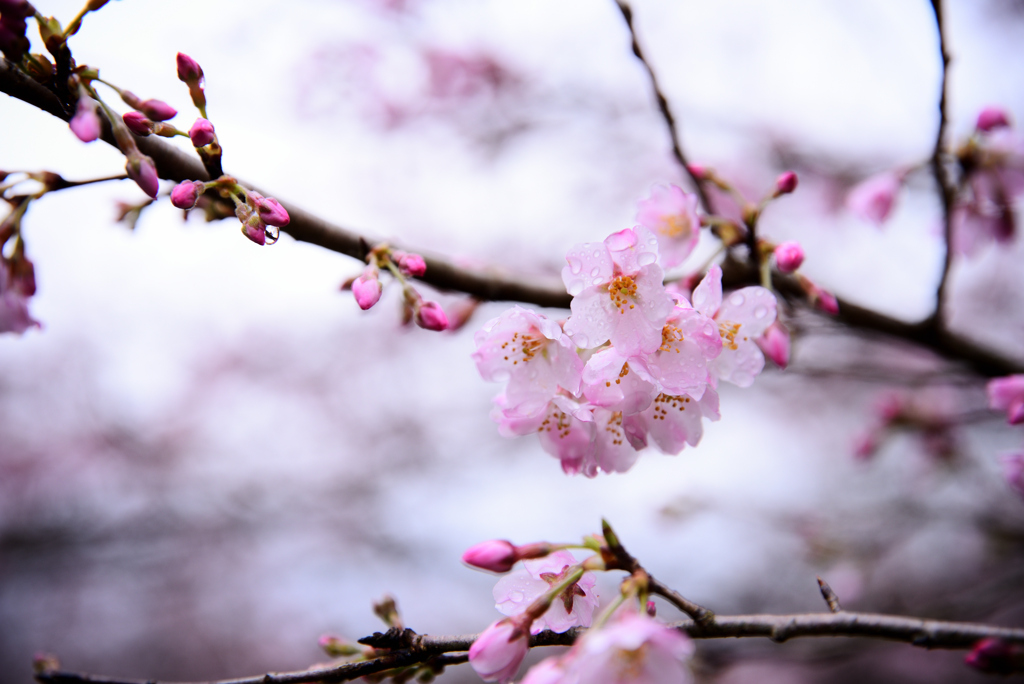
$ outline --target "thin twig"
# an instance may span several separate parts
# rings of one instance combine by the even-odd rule
[[[1010,643],[1024,644],[1024,629],[1004,628],[980,624],[930,620],[879,614],[842,611],[837,613],[817,613],[782,615],[751,615],[717,616],[713,622],[701,626],[691,619],[669,625],[695,639],[709,639],[763,637],[779,642],[801,637],[862,637],[902,642],[925,648],[967,649],[983,638],[997,638]],[[446,665],[464,661],[465,655],[454,656],[450,661],[437,659],[441,653],[466,652],[478,635],[435,637],[419,636],[417,647],[385,655],[371,660],[343,664],[328,668],[285,673],[274,673],[207,683],[212,684],[303,684],[311,682],[337,682],[431,661]],[[42,684],[144,684],[140,681],[58,671],[36,673],[36,680]],[[545,631],[531,638],[531,646],[569,646],[586,630],[575,628],[561,634]],[[149,679],[145,684],[162,684]]]
[[[673,156],[689,178],[695,189],[703,209],[709,213],[714,213],[713,206],[707,193],[703,180],[692,171],[681,144],[676,120],[664,95],[654,71],[642,52],[634,26],[632,9],[625,0],[616,0],[617,5],[625,21],[631,37],[632,50],[647,72],[658,106],[661,115],[665,122],[671,141]]]
[[[930,0],[935,18],[941,64],[940,93],[938,106],[939,114],[939,123],[931,161],[932,170],[939,192],[942,208],[943,229],[945,248],[943,269],[936,291],[935,309],[933,315],[934,324],[941,329],[945,321],[945,307],[948,295],[948,284],[953,258],[953,206],[957,192],[945,161],[946,147],[948,74],[951,59],[947,50],[943,20],[942,0]]]

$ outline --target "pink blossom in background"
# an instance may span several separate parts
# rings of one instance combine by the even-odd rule
[[[693,652],[693,645],[687,637],[646,615],[623,609],[606,626],[587,631],[569,651],[561,656],[546,659],[529,671],[523,681],[529,684],[550,684],[556,682],[568,684],[686,684],[693,681],[687,663]]]
[[[520,615],[538,598],[565,579],[568,569],[578,563],[569,551],[557,551],[542,558],[523,561],[523,567],[500,578],[494,588],[493,593],[497,610],[507,616]],[[590,627],[593,612],[600,602],[595,588],[596,578],[592,572],[585,572],[582,577],[560,596],[555,599],[547,612],[532,624],[531,633],[536,634],[546,629],[561,633],[575,626]]]
[[[637,222],[657,235],[663,268],[672,268],[681,264],[692,252],[699,241],[701,224],[697,211],[698,200],[696,195],[687,193],[677,186],[654,185],[650,197],[638,203]]]
[[[997,127],[990,132],[978,136],[971,148],[967,161],[969,171],[964,184],[965,192],[958,197],[953,216],[954,246],[957,251],[971,257],[982,247],[990,243],[1005,244],[1016,236],[1016,220],[1013,205],[1024,192],[1024,140],[1009,128]]]
[[[1006,412],[1008,422],[1012,425],[1024,423],[1024,375],[1011,375],[1005,377],[993,379],[987,385],[987,391],[990,409]]]
[[[32,318],[28,310],[28,299],[34,292],[34,277],[30,283],[25,279],[19,279],[14,276],[4,261],[0,261],[0,333],[9,332],[21,334],[30,328],[41,327],[39,322]]]
[[[561,273],[567,289],[573,297],[571,304],[572,315],[565,326],[565,331],[580,348],[597,347],[609,340],[624,355],[653,352],[660,346],[662,329],[674,303],[663,287],[663,272],[658,263],[658,240],[648,229],[638,226],[611,235],[603,243],[589,243],[577,245],[570,250],[566,258],[568,264]]]
[[[83,142],[91,142],[99,138],[102,128],[100,119],[96,110],[98,105],[95,100],[83,95],[79,98],[75,115],[69,122],[69,126],[73,133]]]
[[[1001,459],[1002,470],[1004,478],[1011,487],[1024,498],[1024,452],[1018,452],[1012,454],[1004,455]]]
[[[693,304],[698,311],[716,322],[722,339],[722,352],[711,365],[711,375],[741,387],[749,387],[764,367],[764,356],[755,341],[775,321],[777,304],[774,296],[767,289],[757,286],[747,287],[733,292],[723,299],[721,283],[722,272],[718,265],[714,265],[694,291]]]
[[[514,677],[528,649],[527,630],[519,628],[515,622],[509,619],[505,619],[492,624],[481,633],[473,643],[469,651],[469,663],[484,681],[508,682]]]
[[[982,109],[977,118],[976,123],[977,130],[984,132],[988,132],[999,128],[1010,127],[1010,121],[1009,116],[1003,108],[995,106],[989,106]]]
[[[895,201],[903,183],[903,174],[895,171],[887,171],[870,177],[855,186],[847,196],[846,205],[853,214],[880,227],[888,219],[895,205]]]

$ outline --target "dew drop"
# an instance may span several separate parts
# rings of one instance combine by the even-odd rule
[[[590,347],[589,338],[584,334],[578,333],[573,336],[573,341],[579,348],[586,349]]]
[[[741,306],[745,301],[744,295],[737,292],[732,295],[729,300],[731,305],[736,306]]]
[[[517,591],[511,591],[509,598],[515,603],[520,603],[524,598],[524,593]]]
[[[593,254],[594,259],[595,258],[599,258],[601,256],[601,252],[597,250],[595,250]]]
[[[599,275],[600,271],[599,267],[595,267],[590,271],[591,276],[597,277]]]
[[[650,252],[640,253],[637,257],[637,263],[641,266],[643,266],[655,263],[657,260],[657,254]]]
[[[768,309],[764,305],[760,305],[755,308],[754,313],[755,318],[760,319],[764,318],[768,313]]]
[[[582,262],[578,259],[574,257],[568,257],[567,260],[569,264],[571,273],[574,275],[580,274],[582,270]]]

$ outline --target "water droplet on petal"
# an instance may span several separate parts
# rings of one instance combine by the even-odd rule
[[[567,257],[568,264],[569,264],[571,273],[574,275],[578,275],[582,270],[582,262],[578,259],[574,257]]]
[[[595,276],[595,277],[599,275],[600,271],[599,267],[595,266],[591,271],[591,276]]]
[[[603,280],[599,277],[595,277],[593,280],[593,285],[597,286],[601,284]]]
[[[733,306],[740,306],[744,303],[745,299],[743,294],[737,292],[732,295],[729,300]]]
[[[601,252],[597,250],[595,250],[593,254],[594,259],[595,258],[599,258],[601,256]]]
[[[768,314],[768,309],[764,305],[760,305],[755,308],[754,313],[755,318],[760,319],[764,318]]]
[[[517,591],[512,591],[509,596],[512,601],[516,603],[521,602],[524,598],[524,593]]]
[[[578,333],[573,336],[573,342],[579,347],[585,349],[590,348],[589,339],[586,335],[581,333]]]
[[[637,256],[637,263],[641,266],[643,266],[655,263],[657,260],[657,254],[649,252],[645,252],[641,253]]]

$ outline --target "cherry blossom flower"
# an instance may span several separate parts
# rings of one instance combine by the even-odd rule
[[[568,551],[557,551],[541,558],[523,561],[523,567],[500,578],[494,588],[493,593],[497,610],[507,616],[521,615],[537,599],[565,580],[570,569],[578,563]],[[555,598],[547,612],[534,621],[530,630],[533,635],[547,629],[560,633],[576,626],[590,626],[594,609],[598,606],[599,600],[595,587],[596,579],[593,573],[585,572],[580,579]]]
[[[484,681],[508,682],[514,677],[528,649],[528,630],[513,620],[507,618],[492,624],[482,632],[472,644],[469,651],[469,660],[471,665]]]
[[[723,345],[717,324],[710,318],[691,308],[689,302],[677,294],[678,302],[663,328],[661,346],[653,353],[633,358],[631,368],[641,377],[657,385],[658,392],[673,395],[687,394],[699,400],[708,384],[708,368],[710,363],[721,354]]]
[[[849,209],[857,216],[878,226],[882,225],[887,219],[893,210],[897,196],[903,183],[904,174],[893,171],[886,171],[870,177],[854,187],[847,196],[846,203]]]
[[[672,306],[672,300],[663,286],[663,272],[658,263],[658,240],[648,229],[638,226],[612,234],[603,242],[576,245],[566,256],[568,264],[561,273],[567,289],[573,297],[571,304],[572,315],[566,324],[565,331],[579,347],[586,348],[597,347],[609,340],[626,356],[652,352],[660,346],[662,329]]]
[[[636,372],[632,372],[628,360],[622,356],[615,347],[610,347],[592,355],[584,368],[582,376],[583,383],[582,390],[586,399],[594,405],[629,414],[637,413],[647,408],[657,392],[655,384]]]
[[[1020,495],[1024,498],[1024,451],[1012,454],[1004,455],[1001,459],[1002,470],[1004,478],[1011,487]]]
[[[1024,141],[1007,127],[997,127],[989,132],[973,136],[958,154],[966,175],[962,185],[963,191],[956,204],[953,212],[954,246],[957,251],[968,256],[975,254],[981,246],[992,242],[1007,243],[1016,235],[1016,220],[1013,208],[1014,201],[1024,192]]]
[[[663,393],[655,397],[650,407],[633,420],[633,429],[649,436],[664,454],[677,455],[686,445],[697,446],[703,434],[703,417],[715,422],[720,419],[718,393],[709,386],[704,391],[702,397],[698,399],[685,395],[668,395]]]
[[[1006,412],[1009,424],[1013,425],[1024,423],[1024,375],[1011,375],[1005,377],[993,379],[987,385],[987,390],[989,402],[989,408]]]
[[[665,268],[672,268],[681,264],[692,252],[699,241],[701,224],[696,210],[698,202],[696,195],[687,193],[677,186],[654,185],[650,197],[638,203],[637,222],[652,231],[657,237],[661,255],[661,261]]]
[[[560,657],[546,659],[531,669],[523,680],[524,684],[684,684],[692,681],[686,662],[693,654],[693,646],[687,637],[643,614],[624,610],[611,622],[602,628],[590,630],[582,636],[570,650]]]
[[[760,337],[776,318],[776,299],[767,289],[757,286],[747,287],[733,292],[723,300],[721,281],[722,273],[719,266],[714,265],[694,291],[693,304],[696,309],[716,322],[722,339],[722,353],[711,363],[711,372],[714,377],[744,387],[749,387],[764,367],[764,357],[755,340]]]
[[[474,337],[478,349],[472,356],[482,377],[489,381],[510,381],[505,393],[506,408],[517,418],[539,417],[547,410],[549,401],[562,389],[574,395],[579,392],[583,363],[576,352],[576,348],[557,323],[541,315],[515,305],[500,316],[488,322]]]

